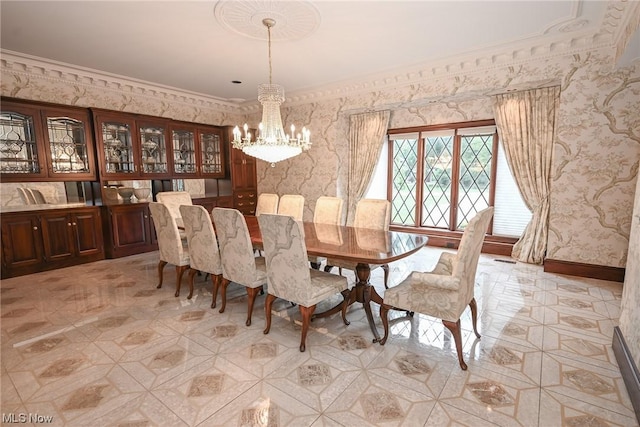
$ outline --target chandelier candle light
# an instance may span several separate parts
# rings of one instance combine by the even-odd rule
[[[234,127],[232,146],[237,149],[241,149],[246,154],[270,163],[273,168],[275,163],[298,155],[304,150],[308,150],[311,146],[309,130],[303,127],[301,133],[295,134],[295,126],[291,125],[291,134],[285,134],[280,111],[280,106],[284,99],[284,89],[282,85],[272,84],[271,41],[271,29],[276,23],[272,18],[266,18],[261,21],[267,27],[268,35],[269,57],[269,83],[258,85],[258,100],[263,106],[262,121],[259,125],[255,140],[252,140],[252,136],[248,129],[247,123],[243,125],[244,137],[238,126]]]

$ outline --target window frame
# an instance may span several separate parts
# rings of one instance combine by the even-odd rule
[[[394,156],[394,142],[390,137],[395,134],[418,133],[418,138],[416,174],[416,202],[414,215],[415,219],[414,225],[397,224],[391,223],[390,228],[394,230],[430,235],[429,245],[455,248],[464,231],[455,229],[458,217],[458,203],[461,159],[460,155],[462,135],[458,133],[458,129],[492,126],[496,125],[494,119],[483,120],[389,129],[387,133],[388,139],[387,182],[387,199],[392,203],[393,191]],[[454,134],[452,159],[451,186],[452,186],[448,228],[426,226],[422,226],[422,215],[424,156],[425,145],[422,134],[426,132],[440,131],[453,130]],[[496,131],[493,137],[488,203],[492,207],[495,203],[495,191],[497,171],[497,161],[499,138]],[[493,253],[510,254],[511,247],[519,238],[502,236],[493,236],[493,220],[489,226],[485,241],[506,247],[494,248]]]

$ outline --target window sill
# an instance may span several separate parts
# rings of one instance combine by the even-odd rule
[[[426,235],[429,239],[427,246],[457,249],[459,245],[462,236],[462,232],[437,229],[398,226],[391,225],[390,229],[394,231],[400,231]],[[486,236],[483,243],[482,252],[490,254],[499,255],[510,256],[514,245],[517,241],[517,238],[498,236]]]

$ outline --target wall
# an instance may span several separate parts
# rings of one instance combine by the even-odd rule
[[[640,124],[638,114],[640,110],[640,66],[637,62],[630,67],[611,71],[612,53],[602,50],[497,68],[473,73],[430,79],[419,85],[399,86],[393,90],[364,92],[360,95],[289,107],[282,112],[285,123],[302,123],[312,130],[313,145],[309,152],[271,167],[258,162],[259,191],[304,194],[307,200],[305,218],[311,218],[315,200],[321,195],[341,194],[345,188],[348,159],[347,145],[348,115],[374,109],[392,109],[390,128],[493,118],[490,94],[513,89],[558,84],[562,87],[554,153],[551,192],[550,234],[548,244],[548,257],[560,260],[617,267],[625,267],[634,191],[640,155]]]
[[[406,77],[407,83],[362,85],[360,90],[333,91],[330,95],[305,101],[289,94],[290,103],[282,111],[285,124],[305,125],[312,130],[313,148],[299,156],[271,167],[258,161],[258,190],[279,193],[298,193],[306,196],[305,219],[311,219],[316,199],[321,195],[340,195],[344,193],[349,157],[347,139],[349,115],[368,110],[391,109],[390,128],[492,118],[490,94],[531,87],[558,84],[562,87],[553,162],[548,258],[566,261],[620,267],[626,266],[634,191],[640,157],[640,70],[639,61],[615,71],[616,49],[609,47],[596,50],[576,49],[570,54],[549,54],[539,58],[529,57],[469,66],[467,72],[463,63],[452,72],[422,73],[418,79]],[[200,99],[159,89],[130,86],[84,76],[73,76],[33,65],[12,62],[2,57],[1,95],[83,106],[91,106],[174,118],[181,120],[223,125],[248,121],[236,109],[215,99]],[[249,117],[248,123],[258,123],[258,112]]]
[[[621,314],[619,320],[619,326],[636,364],[640,363],[640,328],[637,327],[640,323],[640,216],[640,180],[638,180],[635,192],[635,205],[634,207],[627,264],[621,304]]]

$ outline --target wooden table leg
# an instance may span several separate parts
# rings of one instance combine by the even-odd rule
[[[377,292],[374,287],[370,285],[370,274],[371,272],[369,264],[359,263],[356,267],[356,272],[357,282],[350,292],[348,305],[359,302],[363,304],[367,319],[374,337],[374,342],[378,342],[380,337],[375,324],[370,303],[373,301],[378,304],[382,304],[383,299]],[[326,311],[313,315],[312,319],[326,317],[334,314],[340,312],[343,303],[341,303]]]

